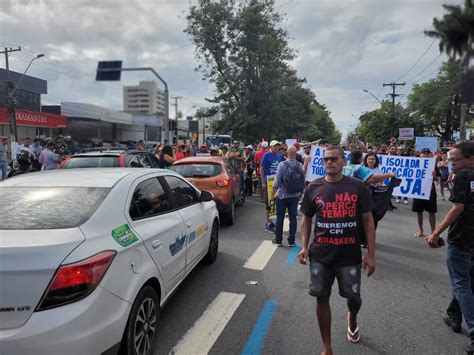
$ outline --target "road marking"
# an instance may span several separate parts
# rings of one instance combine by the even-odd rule
[[[268,240],[264,240],[260,245],[242,267],[255,270],[263,270],[270,259],[278,247],[272,244],[272,242]]]
[[[207,308],[200,318],[195,323],[186,333],[183,337],[173,349],[170,353],[179,355],[198,354],[207,354],[210,350],[245,297],[244,294],[221,292]]]
[[[272,299],[267,300],[260,314],[256,324],[252,332],[246,345],[241,354],[244,355],[256,354],[260,354],[265,339],[275,311],[276,307],[276,301]]]
[[[287,257],[287,261],[286,262],[287,265],[292,265],[296,262],[297,256],[297,255],[301,250],[301,249],[300,245],[296,244],[292,247],[292,248]]]

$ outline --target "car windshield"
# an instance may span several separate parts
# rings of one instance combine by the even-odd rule
[[[73,157],[66,162],[62,167],[66,169],[83,168],[99,168],[116,167],[120,167],[120,162],[118,156],[109,156],[106,155],[102,156],[79,156]]]
[[[199,178],[210,177],[214,177],[220,174],[222,170],[221,164],[203,163],[190,163],[188,164],[180,164],[172,166],[172,170],[178,173],[184,177],[192,177]]]
[[[98,188],[76,187],[69,188],[47,187],[12,187],[0,188],[0,194],[2,202],[0,205],[0,230],[58,229],[71,228],[81,225],[93,214],[100,204],[106,197],[111,189],[109,188]]]

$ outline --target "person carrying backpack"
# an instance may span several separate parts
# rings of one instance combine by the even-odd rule
[[[287,150],[288,159],[279,163],[272,191],[272,199],[275,198],[278,190],[278,196],[276,200],[276,213],[277,211],[275,238],[272,243],[278,246],[282,246],[283,230],[283,224],[286,211],[288,211],[290,226],[288,238],[288,243],[291,248],[295,245],[295,238],[297,227],[297,209],[300,195],[303,191],[305,182],[305,176],[302,164],[296,160],[297,150],[295,146],[289,146]]]

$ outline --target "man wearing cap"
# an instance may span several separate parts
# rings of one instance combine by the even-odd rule
[[[244,155],[244,151],[241,147],[240,149],[240,144],[239,140],[234,140],[233,142],[233,146],[231,147],[227,153],[227,157],[229,160],[229,162],[235,171],[240,175],[242,188],[243,186],[244,188],[244,179],[243,174],[242,165],[245,159]]]
[[[261,202],[264,202],[264,193],[263,191],[261,177],[260,172],[260,168],[263,157],[269,150],[268,147],[268,142],[264,141],[262,141],[259,145],[257,152],[255,154],[255,159],[256,167],[257,171],[256,172],[258,179],[258,184],[260,192],[261,198]]]
[[[432,234],[435,228],[436,223],[437,203],[437,197],[435,185],[435,180],[439,180],[440,173],[438,168],[435,164],[435,171],[432,172],[433,177],[433,181],[429,200],[418,199],[414,198],[412,204],[412,211],[417,213],[417,220],[419,228],[415,235],[417,237],[424,237],[423,220],[423,213],[424,211],[428,212],[429,216],[429,221]],[[423,148],[420,153],[420,158],[431,158],[432,154],[429,148]]]
[[[276,228],[275,224],[271,221],[270,211],[271,207],[268,200],[268,193],[270,193],[267,188],[266,182],[267,176],[276,175],[278,166],[279,163],[284,160],[283,156],[278,153],[280,147],[280,143],[273,139],[270,143],[270,151],[265,154],[261,162],[260,174],[262,182],[262,190],[264,191],[264,195],[266,206],[266,225],[265,230],[270,233],[276,233]]]

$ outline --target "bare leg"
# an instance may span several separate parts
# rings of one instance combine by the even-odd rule
[[[443,200],[445,200],[444,186],[441,184],[440,187],[440,192]]]
[[[423,234],[423,212],[417,212],[417,220],[419,228],[419,232]]]
[[[429,216],[429,221],[432,234],[433,233],[435,229],[436,221],[436,217],[435,213],[431,213],[430,211]]]
[[[329,301],[325,302],[320,302],[318,299],[317,303],[317,307],[316,311],[318,323],[323,343],[323,348],[322,355],[329,355],[333,354],[332,350],[331,339],[331,313]]]
[[[357,315],[361,307],[362,303],[362,302],[361,298],[350,298],[347,300],[347,304],[349,309],[349,318],[350,328],[353,333],[356,330],[357,326]]]

